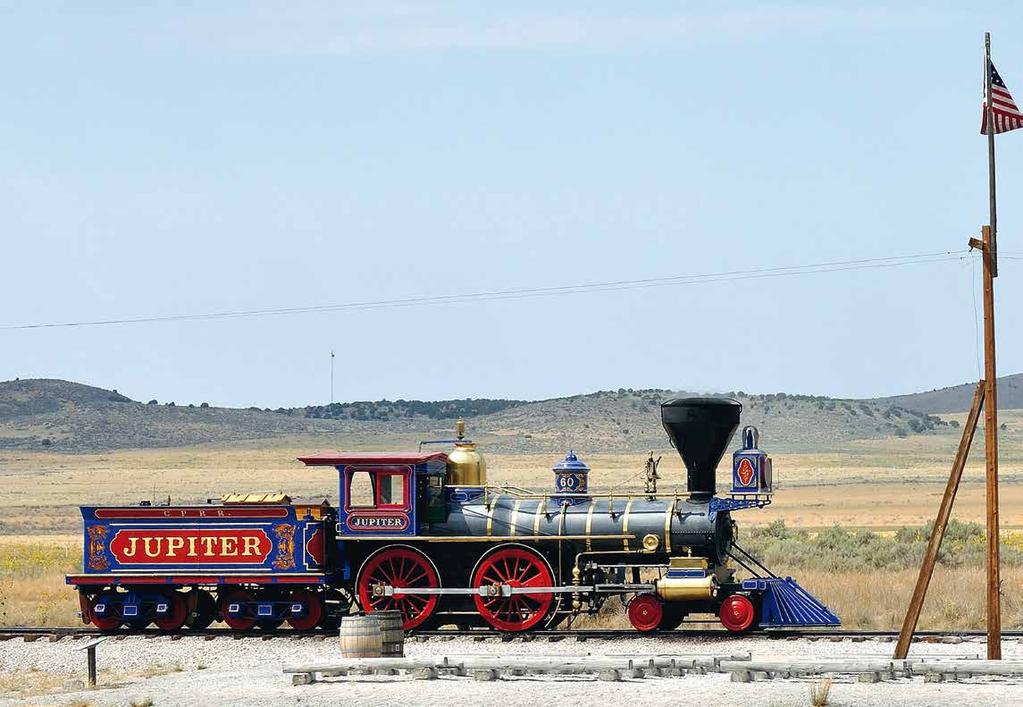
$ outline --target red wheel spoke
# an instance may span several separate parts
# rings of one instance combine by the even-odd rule
[[[403,628],[407,630],[417,627],[430,617],[438,604],[438,595],[400,595],[387,597],[375,597],[372,590],[374,585],[381,584],[398,588],[440,588],[440,580],[432,564],[422,552],[407,546],[391,546],[379,550],[364,562],[357,580],[356,589],[360,604],[366,611],[391,610],[401,610],[404,619]]]
[[[530,587],[547,587],[553,585],[552,573],[542,556],[527,548],[519,546],[505,546],[495,550],[481,560],[474,574],[472,584],[474,588],[496,584],[507,585],[513,588]],[[513,594],[509,596],[473,596],[474,602],[481,615],[491,626],[503,631],[527,631],[537,626],[549,614],[554,602],[553,594],[539,592],[534,594]]]
[[[413,568],[412,572],[418,572],[418,574],[414,574],[407,582],[405,586],[412,587],[424,586],[421,582],[422,579],[427,577],[426,572],[421,569],[421,568]]]

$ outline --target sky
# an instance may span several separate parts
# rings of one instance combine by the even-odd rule
[[[986,139],[979,134],[984,30],[993,32],[993,59],[1009,89],[1023,99],[1023,10],[1013,3],[990,2],[973,11],[961,3],[407,2],[0,2],[0,379],[55,376],[115,389],[135,399],[271,407],[329,402],[330,351],[334,350],[334,399],[545,398],[620,387],[796,393],[864,397],[928,390],[979,378],[979,265],[965,247],[988,217]],[[888,267],[537,297],[269,316],[33,329],[11,326],[339,304],[714,273],[943,252],[951,259]],[[999,372],[1023,372],[1023,234],[1023,136],[1022,132],[998,136],[1000,275],[997,284]]]

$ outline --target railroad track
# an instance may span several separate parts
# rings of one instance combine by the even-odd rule
[[[662,632],[640,633],[630,629],[581,629],[553,630],[520,634],[504,633],[487,629],[463,630],[421,630],[410,632],[407,641],[427,641],[469,637],[477,640],[498,639],[505,641],[574,641],[655,638],[669,642],[700,638],[734,641],[747,638],[794,639],[840,640],[895,639],[899,632],[879,630],[794,629],[776,630],[750,635],[735,635],[721,629],[705,629],[692,628]],[[258,630],[243,632],[226,629],[185,630],[171,635],[154,628],[137,630],[123,629],[104,633],[92,627],[0,627],[0,642],[20,638],[27,641],[93,638],[102,635],[108,635],[116,639],[131,636],[177,640],[184,638],[225,639],[260,638],[264,640],[287,639],[325,639],[335,636],[335,631],[323,629],[304,631],[288,629]],[[982,638],[986,632],[978,631],[917,631],[916,640],[934,642],[959,639]],[[1003,638],[1023,638],[1023,631],[1003,631]]]

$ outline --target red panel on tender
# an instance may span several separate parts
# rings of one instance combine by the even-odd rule
[[[339,466],[357,464],[375,465],[380,464],[413,465],[436,461],[447,463],[449,457],[443,452],[406,453],[372,452],[323,452],[298,458],[298,460],[307,465]]]

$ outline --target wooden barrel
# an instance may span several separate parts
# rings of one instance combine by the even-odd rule
[[[352,616],[343,618],[340,627],[340,647],[343,656],[347,658],[369,658],[382,656],[383,636],[379,620],[374,614],[365,616]]]
[[[403,616],[401,611],[390,610],[374,612],[373,616],[378,617],[382,636],[382,655],[386,657],[402,657],[404,653],[404,641]]]

